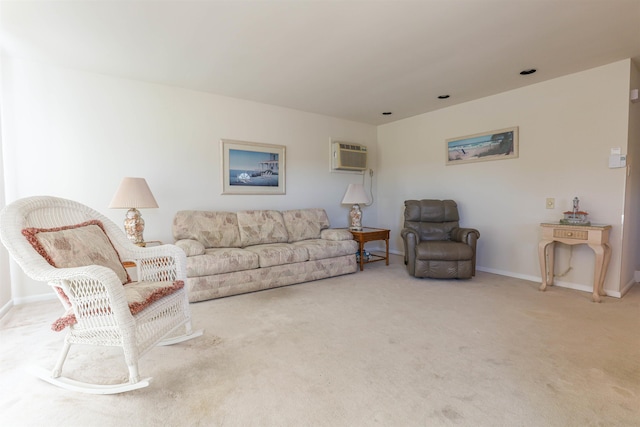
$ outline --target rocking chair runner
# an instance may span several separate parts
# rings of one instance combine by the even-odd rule
[[[120,228],[107,218],[91,208],[73,201],[54,197],[39,196],[21,199],[5,207],[0,214],[0,239],[7,248],[11,256],[31,279],[47,282],[54,288],[67,313],[55,323],[56,329],[68,328],[62,353],[52,373],[38,371],[37,376],[51,383],[72,390],[98,394],[118,393],[148,386],[151,378],[141,379],[138,370],[138,359],[156,345],[174,344],[202,335],[202,331],[192,331],[189,304],[184,286],[186,258],[184,252],[172,244],[146,248],[139,247],[130,242]],[[83,383],[61,376],[62,367],[72,344],[122,347],[129,372],[129,383],[102,385]],[[127,272],[121,264],[125,261],[134,261],[137,266],[138,282],[131,282]],[[180,327],[185,327],[185,335],[174,336]]]

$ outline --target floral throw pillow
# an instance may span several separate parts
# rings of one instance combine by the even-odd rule
[[[80,224],[48,229],[36,228],[23,228],[22,233],[38,253],[46,259],[48,263],[57,268],[67,268],[94,265],[100,265],[111,269],[116,273],[122,284],[132,282],[118,254],[105,232],[102,223],[97,220],[91,220]]]

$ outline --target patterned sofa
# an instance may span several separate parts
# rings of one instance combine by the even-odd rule
[[[188,210],[176,212],[172,228],[175,244],[184,250],[187,256],[187,277],[186,284],[190,302],[194,302],[310,281],[355,272],[357,268],[356,257],[358,246],[347,229],[331,229],[328,217],[324,209],[313,208],[287,211],[255,210],[233,212]]]

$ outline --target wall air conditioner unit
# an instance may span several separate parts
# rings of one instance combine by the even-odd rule
[[[363,171],[367,169],[367,147],[362,145],[340,142],[332,142],[332,170],[353,171]]]

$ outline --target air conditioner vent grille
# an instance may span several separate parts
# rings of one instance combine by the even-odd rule
[[[333,142],[332,159],[332,170],[359,171],[363,171],[367,169],[367,147],[362,145],[345,143],[343,142]]]

